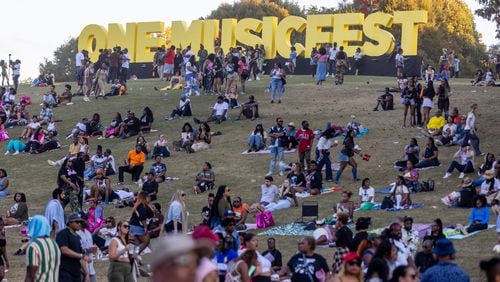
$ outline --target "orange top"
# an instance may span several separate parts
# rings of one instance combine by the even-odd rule
[[[240,218],[243,212],[243,211],[247,211],[247,213],[249,209],[249,205],[246,203],[242,203],[240,207],[237,208],[235,207],[232,208],[233,211],[238,218]]]
[[[135,149],[132,149],[128,154],[129,165],[135,166],[136,165],[141,164],[143,165],[145,161],[145,155],[142,151],[138,153],[137,153]]]

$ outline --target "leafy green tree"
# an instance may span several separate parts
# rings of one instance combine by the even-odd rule
[[[244,0],[240,1],[237,1],[232,4],[225,3],[220,5],[217,9],[213,10],[207,17],[207,19],[216,19],[233,18],[237,19],[248,18],[255,18],[260,19],[266,16],[276,16],[280,20],[289,15],[290,15],[287,9],[281,7],[277,4],[272,2],[267,2],[256,0]]]
[[[48,71],[52,72],[54,74],[56,81],[71,81],[75,80],[76,67],[75,64],[75,56],[77,52],[77,38],[70,38],[56,49],[53,54],[53,58],[51,61],[44,57],[44,62],[40,63],[39,67],[40,73]]]
[[[481,8],[477,9],[475,12],[475,14],[483,18],[496,23],[496,33],[497,31],[496,38],[500,38],[500,1],[498,0],[477,0],[477,1],[481,6]]]

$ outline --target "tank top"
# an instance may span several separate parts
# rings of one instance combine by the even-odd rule
[[[119,253],[123,252],[126,248],[126,247],[122,242],[122,240],[117,237],[115,237],[110,240],[112,241],[116,241],[118,245],[116,251]],[[120,259],[129,259],[128,252],[124,252],[121,256],[120,254],[118,261]]]

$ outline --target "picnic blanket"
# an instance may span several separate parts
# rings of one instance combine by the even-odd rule
[[[332,192],[343,190],[342,189],[345,187],[341,186],[334,186],[330,187],[326,186],[323,186],[321,190],[321,194],[333,193]]]
[[[428,234],[431,229],[431,224],[419,223],[413,223],[412,227],[413,227],[414,230],[418,231],[419,235],[419,238],[423,238]],[[386,227],[375,228],[375,229],[368,231],[368,233],[373,234],[381,234],[384,230],[385,229],[389,227],[390,226],[386,226]]]
[[[269,154],[272,152],[268,149],[263,149],[265,150],[254,151],[248,152],[248,150],[243,151],[241,154],[244,155],[261,154]],[[296,151],[296,149],[291,149],[289,150],[285,150],[284,153],[295,153]]]
[[[391,192],[390,192],[392,188],[392,186],[387,186],[389,187],[382,188],[375,191],[375,193],[384,194],[391,194]],[[414,194],[416,193],[412,190],[411,189],[410,194]]]
[[[424,204],[418,203],[414,203],[409,207],[408,207],[397,209],[395,208],[385,209],[385,211],[391,211],[389,212],[395,211],[399,211],[413,209],[421,208],[425,205]],[[381,208],[381,204],[380,202],[376,202],[370,210],[382,210]],[[359,208],[354,211],[356,211],[360,210]]]
[[[291,223],[274,227],[271,228],[258,234],[258,235],[263,236],[312,236],[314,230],[305,230],[304,228],[306,227],[306,223],[302,223],[295,222]]]
[[[466,235],[462,234],[460,231],[453,227],[447,227],[445,228],[444,228],[443,232],[448,239],[453,240],[461,240],[475,235],[485,230],[477,231],[473,232]],[[496,225],[492,224],[494,225],[488,225],[488,227],[486,230],[496,227]],[[467,227],[468,226],[464,227],[467,228]]]

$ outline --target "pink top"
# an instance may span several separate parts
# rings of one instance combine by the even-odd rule
[[[217,267],[211,260],[206,257],[203,257],[200,262],[197,268],[196,273],[196,282],[202,282],[205,277],[206,276],[210,273],[214,271],[217,271]]]

